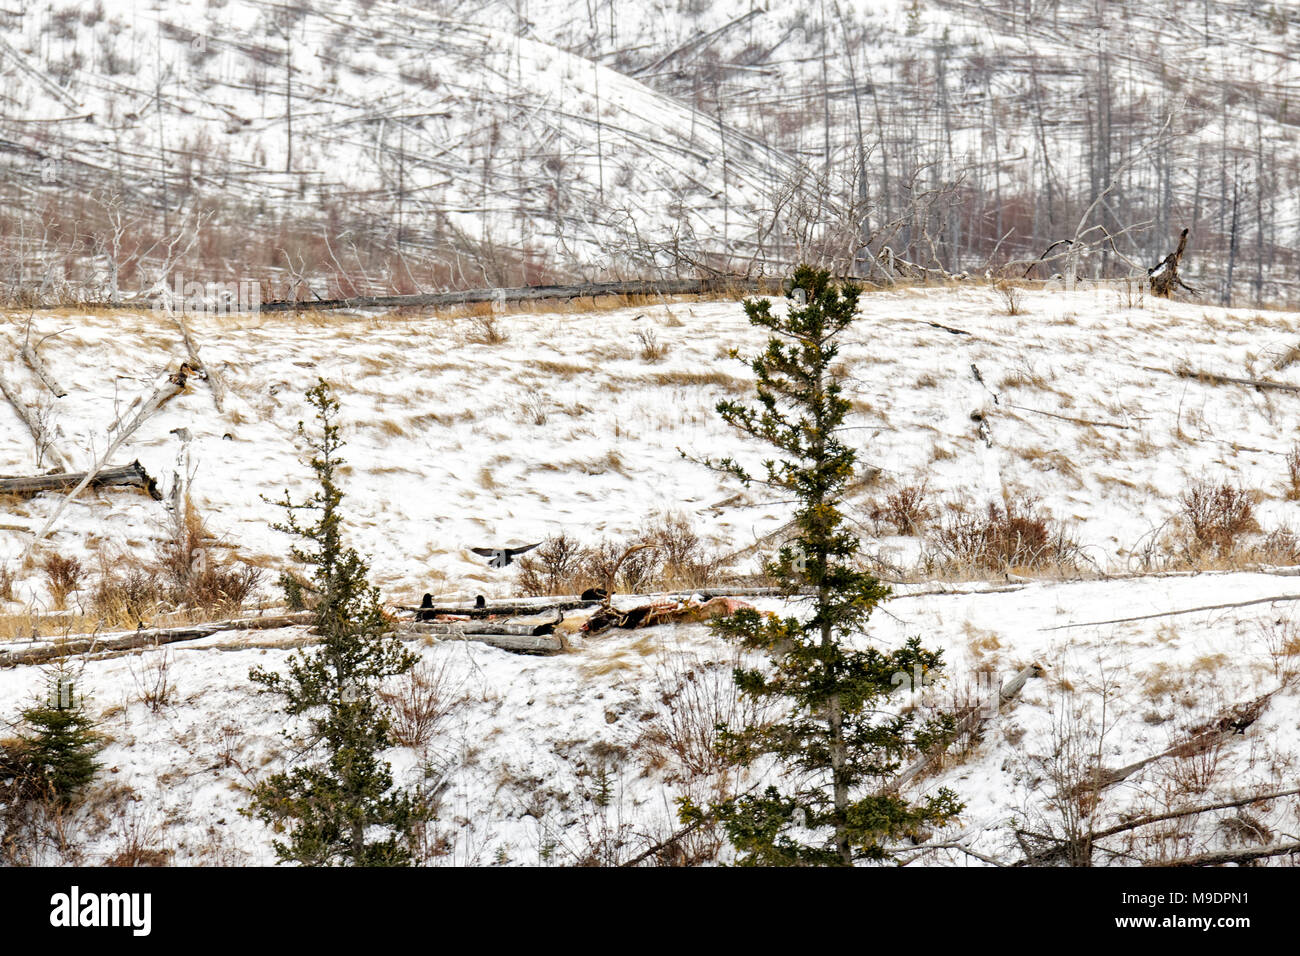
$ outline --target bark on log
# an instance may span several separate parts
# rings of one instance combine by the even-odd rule
[[[543,655],[557,654],[564,650],[563,639],[554,635],[532,635],[530,630],[537,625],[526,626],[528,633],[500,633],[495,631],[500,625],[494,627],[494,632],[487,632],[487,626],[467,622],[458,624],[448,623],[418,623],[407,625],[406,630],[413,633],[435,635],[447,639],[457,639],[481,642],[510,652]]]
[[[1182,282],[1178,274],[1178,268],[1186,247],[1189,231],[1184,227],[1176,250],[1168,255],[1157,265],[1148,270],[1149,282],[1154,295],[1170,298],[1175,285],[1179,286],[1196,295],[1196,292]]]
[[[0,477],[0,494],[34,494],[51,491],[66,491],[75,487],[87,477],[85,472],[21,477]],[[89,483],[93,487],[134,487],[142,489],[155,500],[163,500],[154,480],[137,460],[128,465],[101,470],[92,476]]]
[[[199,353],[199,348],[187,326],[183,315],[176,315],[175,319],[181,332],[190,362],[196,369],[201,370],[208,384],[216,411],[222,414],[226,390],[225,384],[218,372],[204,363]]]
[[[49,455],[61,469],[66,470],[71,466],[69,460],[53,443],[51,436],[33,416],[27,406],[21,402],[18,392],[1,373],[0,376],[0,392],[13,408],[15,412],[27,428],[32,437],[37,449],[38,464],[42,453]]]
[[[1275,856],[1300,854],[1300,841],[1271,845],[1245,850],[1213,852],[1163,863],[1151,864],[1178,867],[1191,867],[1221,865],[1229,863],[1241,863]]]
[[[314,614],[309,611],[272,617],[239,618],[218,622],[166,628],[144,629],[127,632],[113,632],[101,635],[75,635],[54,644],[20,650],[0,647],[0,667],[42,663],[62,657],[84,653],[126,650],[198,639],[229,630],[259,630],[308,624],[314,621]]]
[[[44,385],[58,398],[66,397],[67,391],[61,387],[32,347],[25,342],[19,351],[28,365]]]

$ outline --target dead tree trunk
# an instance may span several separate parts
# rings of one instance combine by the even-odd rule
[[[1169,298],[1175,286],[1179,286],[1194,295],[1198,293],[1183,283],[1178,274],[1178,268],[1186,247],[1189,229],[1183,228],[1179,243],[1175,251],[1166,256],[1158,265],[1148,270],[1149,282],[1153,294],[1162,297]]]
[[[0,477],[0,494],[34,494],[51,491],[67,491],[79,485],[86,477],[86,473],[59,473],[59,474],[24,477]],[[120,486],[136,487],[143,490],[156,500],[162,500],[155,481],[145,470],[139,461],[134,461],[130,465],[98,471],[89,481],[91,487]]]

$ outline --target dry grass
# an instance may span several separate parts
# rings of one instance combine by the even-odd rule
[[[667,357],[671,350],[668,344],[659,340],[656,332],[652,329],[638,329],[634,333],[641,345],[640,354],[642,360],[651,363],[656,363],[662,361]]]

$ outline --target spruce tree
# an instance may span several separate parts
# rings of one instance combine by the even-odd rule
[[[279,503],[288,517],[272,527],[296,537],[291,557],[311,570],[305,582],[286,571],[280,578],[287,597],[310,605],[319,642],[314,651],[295,653],[288,659],[287,676],[254,668],[249,677],[283,698],[285,715],[307,719],[308,745],[320,760],[272,775],[253,789],[253,812],[268,825],[289,828],[289,840],[273,842],[279,861],[311,865],[409,865],[412,828],[420,812],[419,799],[395,787],[390,766],[380,755],[391,746],[388,717],[378,702],[379,682],[410,669],[417,660],[391,634],[376,588],[368,584],[368,562],[344,543],[342,532],[342,492],[337,482],[343,443],[338,422],[339,404],[323,379],[306,394],[315,411],[320,434],[309,434],[301,421],[297,429],[313,453],[310,462],[319,487],[306,501],[294,503],[287,492]]]
[[[29,782],[39,794],[66,806],[92,781],[99,766],[96,756],[102,748],[103,743],[77,689],[75,676],[64,660],[59,659],[46,670],[46,698],[21,712],[22,728],[18,735],[22,742],[21,757]]]
[[[785,701],[784,718],[768,726],[720,728],[719,747],[744,767],[765,756],[774,757],[790,785],[741,795],[705,808],[683,800],[682,821],[718,820],[746,865],[844,865],[888,858],[887,841],[952,819],[963,807],[946,787],[914,804],[882,787],[908,756],[948,730],[951,720],[916,721],[912,713],[893,713],[880,707],[899,686],[898,675],[937,674],[942,668],[941,652],[926,650],[915,637],[896,649],[854,648],[872,610],[890,594],[885,585],[853,564],[860,543],[847,527],[840,507],[857,455],[839,436],[850,406],[832,369],[841,336],[854,320],[860,290],[848,284],[837,290],[827,272],[801,265],[791,280],[785,314],[775,314],[768,299],[748,300],[743,304],[750,323],[771,333],[765,350],[748,362],[757,377],[757,405],[723,400],[716,409],[726,423],[774,448],[779,456],[765,461],[759,478],[732,458],[707,463],[749,485],[756,480],[797,501],[794,516],[797,532],[765,568],[787,598],[803,594],[812,604],[806,617],[781,616],[745,609],[712,623],[717,633],[767,655],[768,666],[735,670],[737,686],[747,696]]]

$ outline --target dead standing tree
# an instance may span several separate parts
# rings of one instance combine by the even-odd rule
[[[1166,298],[1170,298],[1175,286],[1182,288],[1194,295],[1198,293],[1182,281],[1178,273],[1179,264],[1186,248],[1189,230],[1184,227],[1176,250],[1168,255],[1157,265],[1147,270],[1152,294]]]

